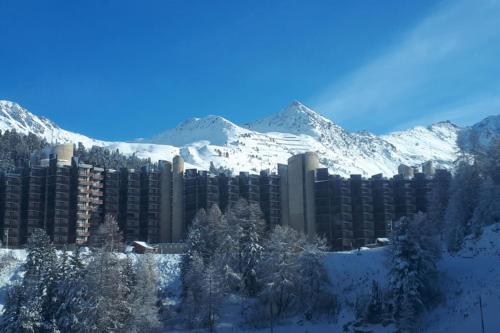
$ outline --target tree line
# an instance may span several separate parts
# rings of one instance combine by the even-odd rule
[[[311,320],[323,317],[333,317],[337,310],[336,298],[330,291],[330,281],[323,264],[323,257],[326,252],[325,241],[319,238],[307,239],[305,235],[285,226],[276,226],[270,230],[266,225],[258,205],[249,203],[243,199],[234,204],[224,215],[215,204],[207,211],[201,210],[195,218],[189,231],[186,242],[187,250],[181,261],[181,272],[182,290],[180,304],[170,309],[176,319],[170,323],[171,327],[180,327],[190,329],[204,328],[213,331],[221,317],[221,313],[225,300],[232,297],[240,298],[239,309],[243,327],[273,327],[286,319],[299,317],[303,320]]]
[[[31,158],[38,158],[52,147],[45,139],[41,138],[34,134],[30,133],[26,135],[19,133],[14,130],[7,130],[2,133],[0,130],[0,169],[7,170],[17,167],[22,167],[27,166]],[[114,169],[126,168],[133,169],[139,169],[145,165],[156,165],[149,159],[143,159],[136,156],[135,154],[127,155],[122,154],[118,149],[113,150],[103,147],[94,146],[87,148],[80,143],[75,145],[74,156],[78,157],[82,162],[105,168]]]
[[[362,295],[356,305],[357,324],[382,324],[395,323],[398,332],[421,332],[420,319],[424,313],[443,301],[443,296],[440,290],[440,273],[437,267],[437,263],[444,253],[453,255],[462,249],[466,240],[479,237],[484,226],[500,222],[500,140],[495,140],[486,151],[476,151],[471,155],[464,154],[458,159],[452,177],[441,179],[436,179],[429,195],[429,207],[427,213],[420,212],[411,217],[406,217],[394,222],[391,235],[391,245],[388,249],[389,257],[389,282],[386,290],[374,281],[370,295]]]
[[[93,238],[89,250],[83,254],[78,247],[73,251],[62,251],[59,256],[43,229],[35,229],[29,240],[27,250],[28,254],[23,269],[25,273],[21,281],[10,288],[2,317],[0,319],[0,331],[7,333],[37,333],[76,332],[80,333],[93,332],[155,332],[160,328],[158,294],[158,276],[155,263],[149,255],[139,256],[134,262],[131,257],[123,255],[124,245],[123,240],[115,219],[108,216]]]

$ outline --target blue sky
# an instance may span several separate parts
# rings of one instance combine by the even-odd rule
[[[43,1],[1,0],[0,9],[0,98],[16,101],[35,113],[52,119],[64,128],[106,140],[123,140],[151,136],[175,125],[188,117],[218,114],[238,123],[248,122],[278,111],[296,98],[350,130],[369,130],[376,133],[447,119],[463,124],[470,124],[490,114],[498,114],[500,107],[500,6],[499,0],[415,1],[215,1],[103,1]]]

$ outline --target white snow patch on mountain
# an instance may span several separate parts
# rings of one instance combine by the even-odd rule
[[[463,129],[449,122],[442,122],[426,127],[418,126],[411,129],[378,136],[368,132],[349,132],[333,122],[297,101],[295,101],[282,111],[258,121],[240,126],[222,117],[213,115],[202,118],[188,119],[177,126],[151,138],[133,142],[110,142],[94,139],[62,129],[50,120],[34,115],[14,102],[0,101],[0,130],[14,129],[22,133],[32,133],[44,138],[51,143],[80,142],[87,147],[95,145],[112,149],[118,149],[125,154],[135,154],[142,158],[170,160],[178,153],[184,158],[188,167],[208,169],[211,161],[217,167],[222,167],[236,172],[245,171],[256,173],[264,169],[276,170],[278,163],[286,163],[288,158],[295,154],[310,151],[316,152],[319,156],[321,165],[329,168],[331,172],[346,176],[357,173],[367,176],[379,173],[391,176],[397,172],[398,164],[418,165],[429,160],[435,161],[437,166],[450,167],[458,155],[457,138]],[[468,135],[461,140],[468,142],[479,136],[482,143],[487,144],[495,137],[500,136],[500,116],[488,118],[465,131]]]

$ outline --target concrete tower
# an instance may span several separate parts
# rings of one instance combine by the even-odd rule
[[[59,164],[71,166],[73,156],[74,152],[74,148],[73,143],[68,143],[66,144],[60,144],[55,146],[54,149],[54,153],[57,157],[58,162]]]
[[[315,236],[315,209],[314,182],[315,178],[314,173],[319,166],[319,160],[317,154],[310,152],[305,153],[293,156],[288,160],[288,195],[289,217],[289,224],[292,228],[305,233],[310,236]]]
[[[172,242],[176,243],[181,241],[185,238],[184,213],[183,215],[184,207],[184,193],[183,182],[184,166],[184,162],[183,158],[179,156],[175,156],[173,160],[172,177]]]
[[[281,225],[288,226],[289,224],[289,217],[288,194],[288,166],[284,164],[278,164],[278,173],[280,177],[280,200],[281,214],[280,219]]]

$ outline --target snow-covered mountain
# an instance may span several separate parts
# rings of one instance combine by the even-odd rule
[[[11,130],[15,130],[19,133],[27,134],[30,133],[34,134],[50,143],[76,143],[81,142],[84,146],[89,147],[94,145],[108,148],[114,150],[118,149],[125,154],[131,154],[136,153],[138,157],[145,158],[150,158],[153,160],[163,159],[167,156],[174,156],[180,152],[178,148],[165,145],[140,144],[121,142],[110,142],[94,139],[81,134],[68,131],[63,129],[49,119],[33,114],[18,104],[10,101],[0,100],[0,131]]]
[[[85,146],[102,145],[102,141],[95,140],[80,134],[67,131],[61,128],[50,120],[44,117],[40,117],[29,112],[18,104],[13,102],[0,100],[0,131],[11,130],[15,130],[19,133],[26,134],[31,133],[46,139],[49,143],[54,142],[82,142]]]
[[[488,146],[494,138],[498,138],[500,134],[500,116],[490,116],[486,118],[472,126],[465,129],[460,133],[458,141],[461,146],[465,149],[470,149],[481,150]]]
[[[487,144],[495,136],[500,136],[500,116],[493,116],[469,128],[461,128],[449,122],[442,122],[426,127],[419,126],[406,130],[379,136],[366,132],[350,132],[297,101],[295,101],[282,111],[258,121],[240,126],[222,117],[213,115],[201,118],[188,119],[177,126],[157,135],[152,138],[134,142],[108,142],[94,139],[62,129],[50,120],[34,115],[14,102],[0,101],[0,130],[13,129],[23,133],[31,132],[52,142],[81,142],[86,146],[97,145],[113,149],[117,149],[126,154],[136,153],[140,157],[148,157],[154,160],[163,159],[170,160],[178,153],[184,158],[188,166],[208,170],[211,161],[217,167],[221,166],[235,171],[244,171],[257,172],[263,169],[275,170],[278,163],[285,163],[290,156],[307,151],[313,151],[318,153],[322,165],[329,168],[332,172],[347,176],[352,173],[359,173],[367,176],[381,172],[388,176],[395,174],[399,164],[417,165],[431,159],[441,166],[449,167],[456,158],[459,150],[458,141],[467,144],[474,138],[481,137],[480,144]]]

